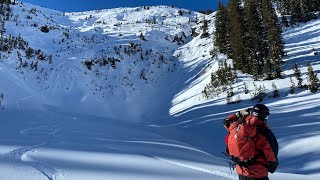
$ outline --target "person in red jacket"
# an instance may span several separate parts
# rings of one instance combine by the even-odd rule
[[[224,125],[228,132],[225,141],[227,145],[226,152],[231,159],[236,165],[236,170],[239,175],[239,180],[269,180],[267,172],[274,173],[279,164],[277,156],[278,154],[278,143],[275,136],[268,126],[267,122],[269,115],[269,110],[264,104],[256,104],[254,107],[249,109],[240,111],[234,114],[229,115],[224,121]]]

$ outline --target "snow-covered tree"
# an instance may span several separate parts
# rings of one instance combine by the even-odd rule
[[[312,67],[310,62],[307,64],[308,68],[308,80],[309,84],[308,85],[308,89],[313,93],[317,92],[319,89],[319,80],[316,73],[314,72],[313,67]]]
[[[280,96],[280,94],[275,83],[273,81],[272,84],[273,92],[272,97],[274,97],[275,98]]]
[[[291,83],[289,92],[290,94],[294,94],[295,92],[295,90],[296,86],[291,77],[290,78],[290,83]]]
[[[294,64],[292,68],[293,72],[294,70],[294,75],[295,77],[298,81],[297,87],[300,88],[302,88],[302,83],[303,81],[300,69],[298,68],[297,64]]]

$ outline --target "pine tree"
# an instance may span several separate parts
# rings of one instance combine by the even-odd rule
[[[293,81],[291,77],[290,78],[290,82],[291,84],[289,93],[292,94],[296,93],[295,92],[295,87],[296,87],[294,82]]]
[[[227,97],[226,98],[227,104],[229,104],[233,103],[232,100],[232,96],[234,95],[233,88],[234,87],[230,86],[228,91],[227,92]]]
[[[211,76],[211,85],[214,87],[218,87],[219,85],[219,81],[217,76],[216,73],[212,73]]]
[[[249,93],[248,86],[244,81],[244,93],[247,94]]]
[[[266,46],[266,39],[263,33],[264,28],[263,27],[263,20],[262,20],[259,12],[258,11],[258,6],[257,1],[253,0],[247,0],[244,8],[247,31],[245,39],[247,43],[248,58],[249,60],[247,66],[249,66],[249,71],[253,75],[255,80],[257,80],[261,75],[263,68],[265,54],[263,53]]]
[[[314,18],[314,12],[319,11],[320,9],[320,1],[318,0],[274,0],[276,1],[278,5],[278,9],[282,15],[291,15],[292,19],[291,17],[292,22],[306,22]]]
[[[196,28],[192,28],[191,31],[191,36],[194,37],[198,36],[199,35],[196,31]]]
[[[264,99],[265,94],[264,93],[264,89],[260,84],[257,90],[258,94],[256,98],[257,101],[258,99],[258,102],[262,102]]]
[[[227,95],[230,97],[232,97],[234,94],[233,88],[230,84],[229,89]]]
[[[206,86],[202,92],[203,97],[206,99],[210,98],[209,97],[208,92]]]
[[[231,97],[227,95],[226,99],[226,103],[229,104],[233,103],[232,102],[232,97]]]
[[[245,38],[244,40],[246,30],[245,27],[243,16],[243,10],[241,6],[241,0],[230,0],[228,6],[227,12],[228,16],[228,21],[227,28],[229,32],[228,33],[228,40],[230,43],[230,47],[231,51],[229,55],[234,60],[234,64],[235,68],[241,70],[245,73],[250,73],[249,69],[248,62],[246,57],[248,57],[246,54],[246,48]]]
[[[226,34],[227,18],[227,13],[226,8],[223,3],[219,0],[217,10],[215,22],[215,28],[216,26],[215,35],[215,41],[216,45],[222,53],[227,53],[226,49],[227,47],[227,38]]]
[[[142,31],[139,36],[140,39],[144,41],[146,41],[146,40],[143,34],[142,35]]]
[[[291,15],[292,21],[297,22],[301,22],[302,12],[301,13],[300,1],[296,1],[298,0],[294,1],[291,1],[291,7],[290,12],[291,10]]]
[[[225,67],[227,74],[227,79],[230,84],[233,84],[236,80],[236,75],[232,69],[231,65],[228,65],[228,67]]]
[[[235,76],[232,71],[231,66],[227,66],[227,64],[226,62],[220,66],[216,72],[211,73],[211,81],[209,85],[205,87],[207,88],[206,93],[210,94],[211,93],[210,89],[212,89],[212,91],[216,91],[217,93],[218,89],[216,88],[220,88],[224,91],[226,90],[228,85],[230,86],[234,83],[235,79]]]
[[[298,88],[302,88],[302,83],[303,81],[300,69],[298,68],[297,64],[294,64],[292,68],[293,72],[294,70],[294,75],[295,77],[298,81],[298,85],[297,86]]]
[[[278,18],[276,14],[274,9],[273,9],[271,1],[267,0],[262,0],[262,3],[261,3],[263,19],[265,20],[265,25],[267,28],[267,39],[269,51],[265,65],[266,74],[272,74],[273,78],[280,78],[282,70],[281,69],[281,65],[284,63],[282,59],[284,55],[284,42],[282,38],[282,30],[278,22]]]
[[[310,0],[300,0],[301,16],[302,14],[301,21],[303,22],[307,22],[313,18],[312,12],[313,13],[311,9],[311,5]]]
[[[290,8],[288,7],[290,7],[290,3],[288,2],[291,0],[278,0],[277,3],[279,4],[277,4],[279,8],[277,9],[280,11],[281,15],[287,15],[291,14]]]
[[[308,89],[313,93],[317,92],[319,90],[318,86],[319,88],[319,80],[316,73],[314,71],[312,67],[310,62],[307,64],[308,68],[308,80],[309,84],[308,85]]]
[[[311,0],[311,4],[310,2],[311,6],[312,11],[320,11],[320,0]]]
[[[208,29],[208,22],[205,18],[203,24],[202,28],[203,30],[203,31],[201,35],[201,38],[207,38],[209,35],[208,31],[207,33]]]
[[[273,95],[274,99],[275,98],[280,96],[279,92],[275,83],[273,82],[272,81]]]
[[[257,96],[258,92],[257,91],[257,84],[256,86],[255,82],[253,82],[253,88],[254,86],[253,93],[252,97],[253,95],[253,97]]]
[[[198,24],[199,23],[199,19],[197,15],[195,18],[195,23]]]
[[[1,24],[0,31],[0,50],[3,50],[4,40],[5,24],[6,18],[5,20],[6,8],[7,10],[6,5],[6,0],[0,0],[0,26]]]

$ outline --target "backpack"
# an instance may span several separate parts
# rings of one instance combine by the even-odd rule
[[[230,125],[229,129],[229,133],[226,138],[227,148],[227,152],[233,162],[242,167],[247,167],[255,163],[256,142],[257,136],[257,128],[253,125],[246,123],[242,118],[238,118],[241,120],[236,121],[231,124]]]
[[[263,126],[258,126],[254,123],[251,122],[251,118],[248,119],[248,116],[252,117],[252,108],[248,108],[240,111],[234,114],[227,117],[224,121],[225,128],[229,131],[225,138],[226,148],[226,153],[223,153],[231,159],[235,164],[239,165],[241,169],[244,167],[246,168],[251,165],[255,163],[262,163],[255,160],[258,158],[258,154],[264,154],[264,152],[256,147],[256,142],[258,139],[258,135],[264,136],[270,145],[273,152],[276,158],[276,162],[270,166],[271,165],[264,165],[268,170],[269,172],[273,173],[276,169],[279,163],[277,158],[278,152],[278,143],[275,136],[270,129]],[[234,166],[230,163],[230,168]]]

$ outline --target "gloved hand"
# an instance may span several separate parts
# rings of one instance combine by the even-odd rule
[[[251,108],[246,108],[248,109],[239,110],[241,111],[236,112],[236,116],[239,118],[240,117],[245,117],[250,115]]]
[[[276,170],[279,164],[278,162],[268,162],[267,168],[270,173],[274,173]]]
[[[225,118],[223,122],[225,127],[228,128],[229,128],[231,123],[235,121],[228,118],[226,118],[226,120]]]

